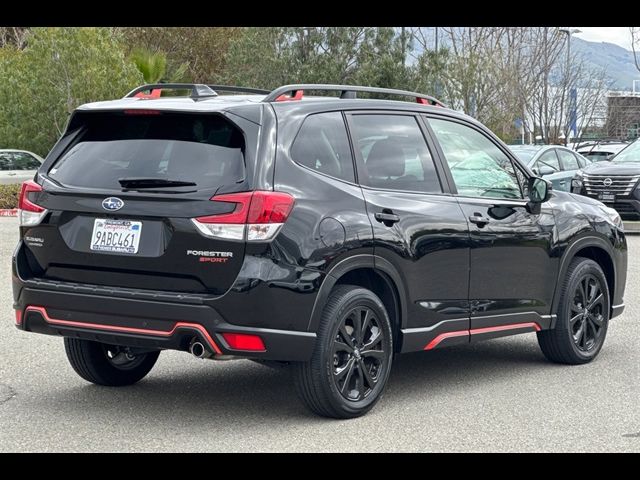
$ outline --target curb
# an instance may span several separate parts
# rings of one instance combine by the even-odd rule
[[[0,209],[0,217],[17,217],[18,211],[18,209]]]

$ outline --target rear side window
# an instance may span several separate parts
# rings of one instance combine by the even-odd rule
[[[359,180],[361,184],[381,189],[411,191],[430,193],[441,193],[442,189],[425,139],[415,117],[405,115],[369,114],[355,114],[352,118],[354,144],[359,150],[364,163],[361,173],[359,167]]]
[[[344,120],[340,112],[329,112],[309,116],[305,120],[291,147],[290,153],[293,160],[300,164],[318,172],[337,178],[351,182],[355,182],[353,162]]]
[[[234,125],[223,117],[215,114],[203,115],[164,113],[152,115],[129,115],[117,113],[87,115],[85,122],[85,131],[79,142],[66,152],[49,170],[49,176],[60,183],[71,186],[112,189],[122,189],[118,180],[124,178],[156,178],[194,182],[198,188],[211,188],[240,182],[245,175],[244,154],[245,142],[242,132]]]

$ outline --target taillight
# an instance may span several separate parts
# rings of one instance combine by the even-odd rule
[[[232,333],[225,332],[222,335],[225,340],[231,349],[249,351],[267,351],[263,341],[260,336],[252,334]]]
[[[21,188],[18,207],[19,211],[20,226],[34,226],[39,224],[47,213],[46,209],[32,202],[28,195],[32,193],[42,192],[42,187],[33,181],[24,181]]]
[[[243,240],[255,242],[268,241],[274,238],[287,219],[294,205],[294,197],[286,193],[265,191],[256,191],[217,195],[211,198],[212,201],[230,203],[235,203],[235,207],[232,212],[196,218],[191,220],[202,234],[209,237],[234,240]]]

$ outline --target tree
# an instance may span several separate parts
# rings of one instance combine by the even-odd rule
[[[143,76],[145,83],[150,84],[165,81],[178,82],[182,80],[188,68],[188,63],[182,63],[177,69],[172,72],[170,77],[168,77],[167,66],[167,60],[166,55],[162,52],[155,52],[142,48],[134,49],[130,56],[131,59]]]
[[[144,82],[142,76],[133,63],[126,60],[120,39],[107,28],[34,28],[29,36],[24,49],[4,48],[0,50],[0,148],[23,148],[45,155],[63,131],[70,115],[77,106],[84,103],[121,97],[135,86]]]
[[[118,27],[112,29],[124,37],[128,55],[137,48],[142,48],[152,52],[161,52],[166,55],[167,63],[167,77],[172,78],[183,76],[187,80],[199,83],[218,83],[222,81],[226,67],[227,51],[230,44],[240,33],[243,29],[236,27]],[[186,71],[182,76],[175,73],[184,63],[188,64]]]
[[[228,53],[226,81],[232,83],[270,89],[288,83],[361,83],[369,85],[389,87],[406,85],[410,80],[409,69],[406,65],[406,56],[410,46],[411,35],[398,35],[394,28],[352,27],[273,27],[269,28],[248,28],[231,43]]]
[[[640,51],[640,27],[629,27],[631,39],[631,43],[632,51],[634,58],[636,68],[640,71],[640,57],[639,59]]]

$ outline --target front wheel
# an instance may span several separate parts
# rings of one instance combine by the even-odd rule
[[[572,260],[563,283],[555,328],[538,332],[538,342],[545,356],[550,360],[557,363],[572,364],[583,364],[591,361],[597,356],[603,345],[607,331],[610,312],[610,304],[609,293],[605,275],[600,266],[591,259],[577,257]]]
[[[390,372],[393,354],[392,332],[389,317],[383,304],[373,292],[356,286],[339,285],[332,292],[324,309],[313,354],[310,361],[293,364],[294,379],[299,396],[309,409],[322,416],[336,418],[352,418],[360,416],[369,411],[380,398]]]
[[[67,357],[72,367],[79,376],[92,383],[105,386],[124,386],[134,384],[146,376],[156,363],[160,352],[156,351],[134,355],[126,348],[87,340],[65,337],[64,341]]]

